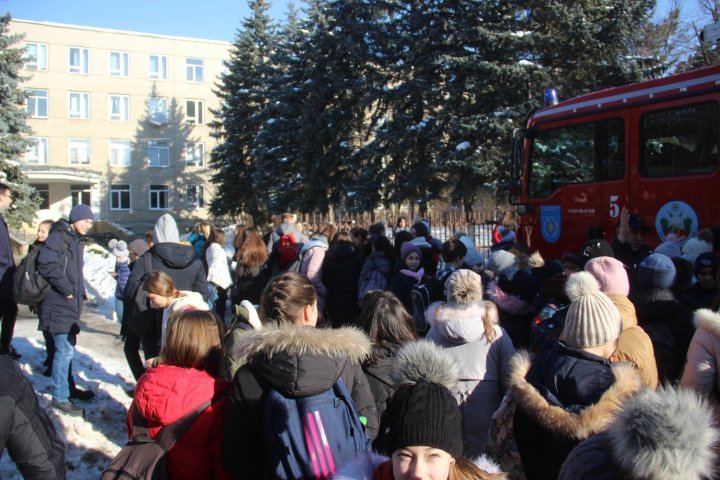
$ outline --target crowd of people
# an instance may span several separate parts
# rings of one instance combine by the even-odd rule
[[[517,240],[511,214],[495,229],[491,251],[481,252],[471,237],[459,232],[443,242],[433,238],[427,220],[344,230],[325,223],[306,233],[290,212],[268,233],[238,225],[233,238],[234,254],[226,254],[224,229],[205,223],[181,240],[175,220],[167,214],[158,218],[149,240],[115,241],[107,246],[116,258],[117,315],[122,321],[125,355],[136,381],[126,426],[129,439],[144,431],[152,438],[198,408],[202,410],[166,455],[168,479],[232,478],[445,479],[720,479],[720,431],[715,417],[720,391],[719,257],[714,253],[712,232],[703,229],[685,243],[670,237],[653,251],[644,243],[644,219],[624,208],[613,242],[595,239],[557,259],[544,258]],[[86,205],[76,205],[67,219],[39,226],[37,270],[52,287],[37,309],[48,352],[48,372],[53,382],[52,407],[66,415],[84,415],[76,400],[92,402],[92,392],[76,389],[72,380],[72,357],[83,304],[82,239],[92,225],[92,212]],[[62,455],[53,426],[14,364],[5,301],[2,330],[0,435],[25,478],[65,478]],[[0,261],[5,261],[3,283],[14,264],[2,245],[4,223],[0,225]],[[0,209],[10,190],[0,184]],[[20,426],[13,420],[19,413],[29,420]],[[30,448],[29,431],[37,438]]]

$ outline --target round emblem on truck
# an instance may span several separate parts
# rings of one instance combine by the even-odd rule
[[[656,230],[661,242],[666,241],[668,235],[674,234],[679,245],[683,246],[686,241],[697,233],[698,227],[698,220],[697,215],[693,208],[687,203],[680,201],[671,201],[662,206],[656,214],[655,223]]]

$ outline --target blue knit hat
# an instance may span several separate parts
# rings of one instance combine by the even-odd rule
[[[655,288],[668,289],[672,287],[674,283],[676,275],[676,269],[671,259],[665,255],[660,253],[653,253],[644,259],[638,267],[638,281],[641,289],[651,289]]]
[[[73,207],[70,212],[69,219],[69,223],[75,223],[82,220],[94,220],[94,216],[92,211],[89,206],[82,204],[78,204]]]

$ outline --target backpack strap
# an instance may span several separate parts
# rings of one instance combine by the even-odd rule
[[[209,407],[228,394],[228,390],[226,389],[218,393],[211,399],[203,403],[174,422],[162,428],[155,438],[155,442],[166,452],[170,450],[175,443],[179,440],[199,416]],[[139,412],[137,408],[133,407],[133,440],[143,442],[148,442],[150,438],[146,421]]]
[[[151,273],[153,271],[151,255],[144,255],[143,258],[143,265],[145,270],[145,274]]]

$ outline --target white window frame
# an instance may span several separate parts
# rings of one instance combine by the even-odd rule
[[[159,126],[168,122],[168,102],[166,97],[150,97],[148,101],[148,120],[153,124]]]
[[[185,112],[185,119],[186,123],[191,124],[197,124],[199,125],[204,124],[204,100],[196,99],[186,99]],[[193,107],[195,115],[191,116],[189,113],[191,105]]]
[[[168,56],[159,54],[150,54],[148,58],[148,78],[152,80],[159,80],[164,81],[168,79]],[[153,58],[155,58],[157,63],[157,70],[153,70]]]
[[[68,63],[68,70],[70,73],[83,74],[89,74],[89,49],[85,47],[76,47],[70,46],[68,52],[69,52]],[[76,52],[77,59],[73,59],[75,50]]]
[[[108,194],[109,196],[108,201],[110,211],[130,211],[132,208],[132,189],[130,184],[111,184]],[[127,192],[128,200],[128,205],[125,209],[122,204],[122,194]]]
[[[130,140],[122,139],[111,139],[109,142],[109,165],[119,167],[130,167],[132,162],[132,158],[131,154],[132,150],[132,143]]]
[[[130,121],[129,104],[129,95],[119,95],[111,94],[109,97],[109,102],[108,106],[109,118],[112,121]],[[118,111],[115,111],[116,101],[117,103]]]
[[[190,166],[201,167],[205,166],[205,150],[203,142],[185,142],[185,158],[186,166]]]
[[[72,91],[68,93],[68,119],[79,119],[86,120],[90,118],[90,94],[87,92],[76,92]]]
[[[196,83],[202,83],[204,80],[204,59],[197,57],[186,57],[186,81]]]
[[[68,163],[71,165],[89,165],[91,162],[91,138],[70,138],[68,141]],[[84,159],[80,159],[80,153],[84,151],[86,152]],[[73,161],[74,156],[81,160],[77,161]]]
[[[170,161],[170,142],[166,139],[152,139],[154,140],[148,140],[147,156],[148,154],[148,166],[152,168],[165,168],[169,167]],[[162,162],[163,159],[161,155],[164,150],[165,154],[165,163]]]
[[[48,89],[26,89],[25,91],[28,95],[26,101],[26,110],[31,118],[48,118],[49,98]],[[41,109],[40,106],[44,104],[45,115],[40,115],[39,113]],[[44,96],[38,96],[37,92],[44,92]]]
[[[28,140],[32,142],[29,146],[25,154],[25,163],[31,165],[44,165],[48,164],[49,141],[48,137],[28,137]]]
[[[149,191],[148,206],[149,210],[168,210],[170,207],[170,190],[168,185],[162,184],[151,184],[149,187]],[[166,204],[164,207],[160,205],[161,196],[164,191],[165,195]],[[155,197],[156,204],[157,205],[153,206],[153,197]]]
[[[109,51],[109,75],[115,77],[129,77],[129,53],[126,51]],[[115,56],[117,59],[117,66],[114,65],[114,60]]]
[[[48,45],[43,43],[33,42],[25,42],[25,61],[24,69],[32,71],[47,71],[48,63]],[[28,50],[30,46],[34,46],[36,51],[34,59],[30,56]]]
[[[204,184],[185,184],[185,208],[188,210],[193,210],[206,207],[205,196],[206,190]],[[194,188],[195,192],[192,203],[191,200],[191,196],[190,192]]]

